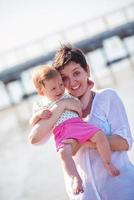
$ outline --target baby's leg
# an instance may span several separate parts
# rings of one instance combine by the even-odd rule
[[[62,143],[66,145],[66,144],[70,144],[72,149],[72,155],[74,156],[78,151],[82,145],[83,144],[81,144],[75,139],[67,139],[62,142]]]
[[[111,176],[118,176],[120,172],[119,171],[111,162],[111,150],[107,139],[105,135],[102,131],[100,131],[96,133],[90,140],[95,143],[96,143],[96,146],[99,153],[101,157],[104,164],[104,166],[107,170]]]
[[[59,153],[61,160],[61,161],[63,168],[64,173],[68,173],[66,174],[70,176],[68,177],[71,177],[72,181],[72,186],[73,192],[74,194],[78,194],[84,192],[82,185],[82,181],[79,175],[75,165],[74,161],[72,157],[72,146],[69,144],[65,144],[63,148],[59,149]]]

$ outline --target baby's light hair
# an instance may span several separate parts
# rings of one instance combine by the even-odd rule
[[[36,68],[33,72],[32,76],[32,80],[37,91],[39,95],[43,95],[42,90],[43,92],[43,88],[45,87],[44,81],[46,80],[49,80],[57,76],[59,73],[54,67],[47,65],[43,65],[43,66]]]

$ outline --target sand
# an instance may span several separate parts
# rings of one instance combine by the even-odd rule
[[[28,121],[30,115],[31,107],[33,99],[29,99],[28,101],[22,102],[19,106],[0,112],[1,129],[0,138],[0,199],[3,200],[68,200],[67,195],[65,190],[64,181],[59,159],[55,150],[54,144],[52,138],[46,145],[38,146],[33,146],[28,143],[27,138],[29,132]],[[116,89],[120,95],[124,102],[127,112],[132,132],[134,132],[134,122],[133,124],[134,115],[134,67],[130,66],[128,62],[126,61],[121,64],[113,66],[113,71],[115,75],[116,83],[114,83],[112,78],[110,78],[110,73],[108,72],[104,75],[100,77],[97,77],[98,86],[103,87],[111,87]],[[132,162],[134,163],[134,147],[128,153]]]

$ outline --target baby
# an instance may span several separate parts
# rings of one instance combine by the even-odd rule
[[[75,163],[72,157],[72,148],[71,144],[64,144],[63,141],[71,138],[78,141],[81,145],[82,144],[89,140],[97,145],[96,147],[106,169],[111,176],[115,176],[119,175],[119,171],[111,162],[111,152],[109,144],[104,133],[98,128],[92,125],[85,122],[80,118],[78,113],[74,111],[69,110],[65,110],[60,117],[56,123],[53,128],[53,132],[55,140],[57,151],[59,152],[63,167],[64,172],[71,178],[72,182],[72,193],[77,194],[84,192],[82,181],[80,176],[76,168]],[[38,103],[36,111],[32,117],[30,121],[33,126],[42,118],[47,119],[51,116],[51,108],[62,99],[75,98],[69,94],[65,93],[64,85],[60,74],[57,70],[50,66],[43,66],[36,69],[33,74],[33,81],[36,89],[39,95],[44,96],[45,101],[47,98],[47,102],[42,100]],[[38,135],[32,136],[38,138]],[[43,137],[39,140],[43,139]],[[45,129],[44,132],[45,135]]]

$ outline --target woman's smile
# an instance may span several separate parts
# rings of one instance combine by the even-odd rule
[[[73,86],[71,88],[72,90],[76,90],[80,88],[80,83],[79,85]]]

